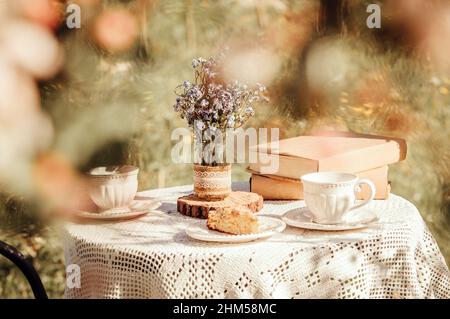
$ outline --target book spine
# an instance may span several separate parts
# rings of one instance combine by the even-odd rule
[[[318,165],[317,161],[307,159],[281,155],[262,153],[251,153],[251,159],[254,159],[249,164],[248,168],[262,175],[274,175],[289,178],[299,179],[301,176],[309,173],[318,171]]]

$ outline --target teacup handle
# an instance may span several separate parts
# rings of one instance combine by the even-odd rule
[[[360,179],[355,185],[355,189],[358,185],[363,184],[367,184],[370,188],[370,194],[369,198],[353,206],[350,210],[352,210],[360,208],[366,205],[371,201],[374,199],[376,192],[376,188],[372,181],[371,181],[367,179]]]

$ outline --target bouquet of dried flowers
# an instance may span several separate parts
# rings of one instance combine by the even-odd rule
[[[235,129],[240,127],[251,117],[255,114],[254,108],[256,103],[261,102],[268,102],[265,85],[257,84],[253,87],[240,83],[236,79],[229,84],[220,76],[223,64],[224,54],[221,54],[216,57],[207,59],[201,58],[197,58],[192,61],[192,66],[194,70],[195,78],[193,83],[186,81],[177,87],[175,92],[177,96],[174,106],[174,110],[178,113],[180,117],[187,120],[189,126],[193,128],[196,139],[200,139],[203,144],[212,142],[204,136],[211,136],[204,132],[213,133],[218,130],[223,133],[228,129]],[[212,165],[210,163],[205,163],[203,155],[202,157],[202,164]]]

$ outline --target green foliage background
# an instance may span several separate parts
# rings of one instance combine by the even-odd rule
[[[241,1],[228,0],[208,1],[170,0],[166,1],[151,1],[143,7],[136,7],[139,1],[103,1],[103,7],[122,6],[139,11],[141,32],[138,43],[128,52],[118,55],[110,55],[98,48],[89,36],[90,19],[84,20],[82,29],[76,31],[62,30],[60,36],[66,52],[66,64],[64,70],[56,79],[41,85],[44,106],[53,118],[56,128],[56,138],[53,148],[80,169],[95,165],[125,162],[137,164],[141,168],[140,189],[186,184],[191,184],[191,165],[172,164],[170,154],[173,143],[170,138],[173,128],[186,126],[171,109],[174,99],[173,89],[184,80],[192,77],[190,64],[193,57],[214,55],[223,43],[234,38],[249,39],[258,44],[271,22],[283,18],[284,12],[297,13],[319,2],[311,0],[285,1],[265,1],[256,6],[243,6]],[[302,54],[299,50],[282,52],[283,58],[279,73],[272,86],[273,99],[269,106],[259,109],[251,125],[257,127],[280,127],[282,137],[301,135],[322,124],[359,132],[401,136],[407,139],[409,150],[407,161],[391,166],[390,177],[393,192],[406,198],[416,205],[439,243],[448,263],[450,259],[449,235],[450,195],[450,94],[450,75],[418,59],[404,48],[393,45],[381,49],[367,29],[362,27],[359,33],[343,35],[335,44],[354,57],[360,73],[380,72],[388,77],[389,91],[396,93],[376,109],[362,105],[353,97],[354,85],[346,82],[339,91],[332,93],[332,104],[313,105],[294,89],[302,71]],[[0,238],[18,247],[32,257],[51,297],[58,298],[63,297],[64,275],[62,244],[54,228],[41,225],[32,214],[40,206],[33,203],[23,204],[20,198],[5,195],[0,202]],[[31,293],[17,269],[2,259],[0,263],[0,297],[31,297]],[[234,165],[233,180],[244,180],[249,178],[242,165]],[[365,10],[354,12],[354,21],[365,21]]]

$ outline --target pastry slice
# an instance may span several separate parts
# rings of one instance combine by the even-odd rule
[[[247,208],[243,207],[237,207],[235,208],[226,207],[222,208],[218,208],[209,212],[208,214],[207,227],[210,229],[226,233],[238,235],[245,234],[254,234],[259,232],[259,224],[257,218],[252,211]]]

